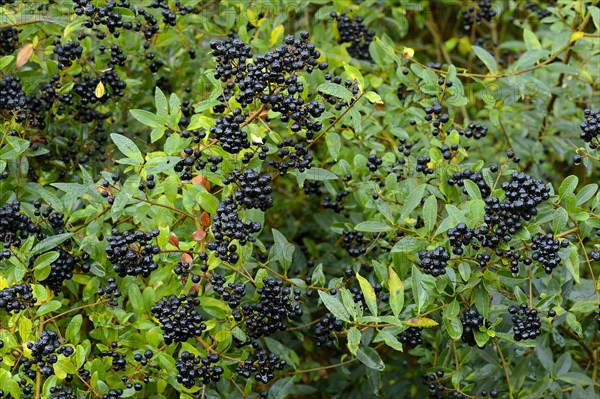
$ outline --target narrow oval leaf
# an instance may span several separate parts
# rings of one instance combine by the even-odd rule
[[[340,300],[336,297],[335,297],[324,291],[319,290],[318,293],[323,303],[330,312],[337,318],[346,322],[350,322],[349,314],[348,312]]]
[[[364,296],[366,304],[370,311],[376,317],[378,313],[377,301],[377,297],[375,292],[371,284],[363,277],[359,273],[355,273],[358,280],[359,284]]]
[[[357,352],[357,358],[366,366],[372,369],[381,371],[385,369],[385,365],[384,363],[376,351],[369,347],[361,346]]]
[[[389,275],[390,306],[394,316],[398,317],[402,310],[404,303],[404,287],[402,282],[399,277],[394,270],[390,265],[388,273]]]

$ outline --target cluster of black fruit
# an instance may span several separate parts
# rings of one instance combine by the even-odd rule
[[[207,327],[203,317],[196,308],[200,305],[200,301],[197,297],[197,292],[194,291],[188,295],[181,294],[180,296],[173,295],[163,298],[156,303],[151,309],[152,314],[159,320],[164,339],[166,344],[170,344],[173,342],[183,342],[190,338],[200,336]]]
[[[57,354],[62,354],[67,357],[74,353],[74,348],[60,344],[58,332],[50,330],[45,330],[40,333],[39,339],[33,342],[28,343],[27,346],[31,353],[31,358],[25,357],[21,359],[24,373],[31,379],[34,380],[37,372],[31,368],[36,364],[38,372],[47,377],[54,374],[54,370],[53,366],[58,360]]]
[[[291,123],[291,129],[296,132],[306,128],[306,139],[312,138],[313,134],[322,128],[322,123],[313,120],[322,114],[324,107],[313,101],[305,102],[301,95],[305,88],[296,74],[301,71],[311,73],[317,65],[321,70],[327,68],[327,63],[318,64],[316,60],[321,56],[315,45],[309,41],[309,33],[301,32],[298,39],[288,34],[283,44],[268,52],[259,54],[254,57],[250,46],[234,34],[225,40],[212,40],[210,45],[216,64],[215,78],[225,82],[233,78],[234,85],[228,83],[227,92],[231,95],[237,85],[239,92],[236,99],[244,108],[258,98],[262,104],[280,113],[282,121]],[[237,108],[217,120],[215,125],[211,128],[211,132],[219,141],[225,151],[235,154],[250,146],[247,135],[240,129],[250,115]],[[216,110],[225,111],[224,104]],[[227,101],[228,94],[224,94],[223,101]]]
[[[322,317],[316,325],[314,332],[314,336],[316,341],[316,346],[323,346],[328,349],[332,348],[334,344],[335,337],[334,332],[338,332],[342,331],[343,327],[343,322],[335,317],[331,313],[327,313]]]
[[[538,311],[532,308],[528,308],[526,304],[522,304],[518,307],[513,305],[509,306],[508,310],[511,315],[511,321],[513,324],[513,328],[514,340],[519,341],[529,339],[534,339],[541,334],[541,325]]]
[[[7,27],[9,28],[0,29],[0,56],[10,55],[15,51],[18,44],[19,38],[19,32],[16,28],[12,27]]]
[[[99,287],[96,292],[97,295],[102,296],[105,301],[111,306],[117,306],[118,304],[117,299],[121,297],[122,293],[119,288],[114,277],[109,277],[107,281],[108,281],[108,285],[105,287]]]
[[[452,250],[455,255],[463,255],[463,246],[467,246],[471,244],[471,243],[474,238],[474,233],[473,229],[469,228],[465,223],[459,223],[454,227],[449,229],[447,233],[450,245],[454,248]]]
[[[112,357],[111,366],[112,371],[120,371],[125,370],[127,366],[126,355],[115,350],[118,346],[117,342],[111,342],[111,349],[103,350],[99,353],[101,357]]]
[[[236,309],[241,303],[241,299],[245,296],[246,292],[246,285],[242,282],[234,284],[235,283],[229,283],[225,288],[225,281],[224,277],[218,274],[215,274],[210,281],[214,291],[221,296],[222,299],[227,302],[229,307],[232,309]]]
[[[491,21],[497,14],[490,0],[482,0],[477,3],[477,7],[471,6],[467,9],[462,10],[461,14],[462,14],[463,27],[464,31],[470,31],[474,23],[474,22],[478,24],[483,20]]]
[[[235,199],[238,204],[243,206],[248,209],[258,209],[265,211],[273,206],[271,194],[273,190],[270,184],[272,177],[268,174],[261,174],[252,169],[248,168],[241,172],[237,169],[229,172],[230,176],[223,179],[223,184],[227,185],[231,184],[235,184],[234,193]]]
[[[204,170],[207,165],[210,164],[210,171],[215,173],[218,169],[218,165],[223,162],[223,157],[219,155],[217,156],[207,156],[206,160],[202,159],[203,153],[198,149],[195,150],[190,147],[185,147],[183,151],[184,156],[174,167],[174,171],[181,174],[180,175],[181,180],[190,180],[193,178],[192,167],[199,171]],[[206,135],[204,131],[200,131],[196,136],[203,139]]]
[[[420,251],[418,255],[420,260],[419,265],[425,274],[429,274],[435,277],[445,274],[446,272],[447,261],[450,259],[450,254],[446,251],[444,247],[439,246],[434,249],[430,251]]]
[[[463,328],[463,332],[461,337],[462,341],[470,346],[474,346],[477,344],[473,333],[480,330],[478,329],[484,325],[484,318],[479,313],[475,307],[471,307],[460,314],[460,318]]]
[[[200,380],[205,385],[211,382],[218,382],[225,370],[220,366],[216,364],[220,359],[220,355],[213,353],[209,354],[205,357],[196,356],[190,352],[184,351],[179,355],[181,356],[176,361],[176,365],[177,373],[176,377],[178,382],[187,388],[192,388]]]
[[[19,283],[0,290],[0,308],[4,309],[8,313],[17,313],[30,307],[35,306],[37,300],[33,295],[33,291],[30,285],[26,283]]]
[[[263,228],[259,223],[249,220],[243,221],[238,212],[239,205],[235,199],[230,195],[225,198],[219,205],[213,220],[212,229],[214,240],[209,242],[207,246],[209,250],[214,251],[216,256],[225,261],[236,264],[240,257],[237,253],[237,245],[232,243],[233,240],[237,240],[239,244],[243,246],[248,242],[253,242],[257,239],[251,235],[258,232]]]
[[[488,129],[486,126],[478,123],[470,122],[465,129],[458,129],[458,134],[467,138],[473,138],[478,140],[486,136]]]
[[[369,51],[369,46],[375,37],[375,33],[365,27],[362,16],[349,17],[345,12],[338,15],[335,11],[330,13],[331,18],[335,19],[337,23],[337,29],[339,33],[339,43],[351,43],[347,49],[348,53],[354,58],[370,61],[372,61]]]
[[[158,266],[152,257],[160,252],[159,247],[150,242],[159,235],[159,229],[154,229],[149,233],[145,233],[140,230],[119,232],[118,229],[114,228],[111,235],[107,236],[106,240],[109,244],[105,249],[107,258],[113,265],[115,271],[120,277],[124,277],[128,275],[135,276],[140,275],[147,278]]]
[[[426,114],[424,118],[426,121],[431,123],[433,127],[432,132],[432,136],[438,136],[441,132],[441,126],[449,121],[450,117],[448,113],[443,111],[443,107],[441,105],[438,100],[434,100],[432,106],[428,106],[424,108]]]
[[[335,109],[339,111],[344,108],[355,102],[359,92],[359,87],[356,81],[346,79],[343,83],[344,87],[350,91],[353,97],[349,100],[342,99],[329,94],[324,92],[320,92],[321,96],[325,99],[326,102],[332,105],[335,105]],[[326,81],[330,81],[335,84],[342,85],[342,76],[333,76],[329,71],[324,75]]]
[[[411,349],[416,347],[422,343],[421,333],[423,329],[420,327],[413,327],[411,326],[401,333],[398,336],[399,341],[404,345]]]
[[[17,247],[21,245],[21,241],[28,238],[33,233],[38,239],[42,238],[41,230],[33,222],[30,218],[21,212],[20,201],[15,201],[5,204],[0,207],[0,240],[3,244],[4,250],[0,254],[0,259],[11,257],[10,247],[14,246]]]
[[[550,232],[546,234],[539,234],[533,237],[531,249],[532,251],[531,258],[540,263],[546,273],[551,274],[553,269],[557,267],[561,263],[561,259],[558,253],[561,247],[563,248],[569,245],[569,240],[563,240],[559,242]]]
[[[54,48],[53,53],[57,56],[58,62],[58,67],[61,69],[67,68],[71,66],[75,60],[80,59],[83,53],[83,48],[78,41],[71,41],[73,42],[68,42],[63,45],[59,42]]]
[[[342,232],[343,237],[342,248],[346,249],[349,255],[353,257],[358,257],[366,252],[364,233],[353,230],[344,229]]]
[[[69,280],[73,277],[73,273],[75,269],[81,262],[81,258],[78,256],[74,256],[61,248],[57,247],[52,250],[58,252],[59,256],[56,260],[51,263],[50,268],[50,273],[41,283],[46,285],[56,293],[61,291],[63,282]],[[29,271],[32,272],[34,268],[35,260],[41,255],[36,255],[29,258],[28,265]]]
[[[600,134],[600,110],[589,109],[585,109],[584,113],[585,121],[580,124],[581,133],[579,137],[587,143],[592,144],[592,141],[597,138]]]
[[[255,380],[266,384],[273,379],[275,370],[281,370],[286,366],[287,362],[283,359],[279,359],[279,356],[273,353],[268,352],[264,350],[261,350],[256,353],[256,357],[255,361],[247,360],[237,366],[236,371],[241,377],[248,378],[253,374],[255,374]]]
[[[26,95],[22,87],[20,78],[10,74],[4,76],[4,80],[0,80],[0,112],[4,110],[15,113],[17,122],[23,122],[28,121],[32,127],[36,128],[45,126],[43,115],[45,108],[39,99],[32,95]]]
[[[269,160],[268,165],[278,170],[281,175],[285,175],[289,169],[295,169],[302,172],[312,167],[313,156],[304,139],[299,139],[295,141],[288,137],[277,143],[276,144],[279,149],[277,153],[278,160]]]
[[[49,389],[50,395],[50,399],[76,399],[75,393],[72,388],[66,387],[62,385],[59,384]]]
[[[296,289],[293,293],[289,287],[285,287],[282,280],[264,277],[262,281],[263,286],[256,290],[259,295],[258,302],[250,304],[246,303],[242,305],[242,310],[245,320],[246,332],[250,338],[259,338],[264,336],[268,336],[278,331],[286,331],[288,319],[297,319],[301,317],[303,313],[299,304],[294,301],[300,300],[300,290]]]
[[[345,211],[345,207],[343,203],[344,197],[348,196],[349,192],[345,190],[341,190],[336,193],[335,198],[329,195],[325,196],[322,201],[322,206],[326,209],[332,209],[335,213],[339,213],[344,212],[344,216],[349,217],[349,212]]]

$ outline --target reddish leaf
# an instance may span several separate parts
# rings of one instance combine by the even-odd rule
[[[202,230],[196,230],[192,235],[192,239],[197,242],[201,242],[206,236],[206,232]]]
[[[177,236],[174,232],[170,232],[170,234],[169,243],[170,243],[178,248],[179,248],[179,241]]]
[[[181,259],[182,263],[192,263],[193,261],[193,259],[190,254],[186,253],[183,253]]]
[[[26,64],[29,60],[30,59],[33,52],[33,47],[32,43],[27,43],[21,47],[17,56],[16,65],[17,69]]]
[[[201,224],[205,227],[211,226],[210,225],[210,215],[205,211],[203,211],[201,215]]]
[[[208,191],[210,191],[210,184],[208,180],[205,176],[201,175],[198,175],[193,178],[191,182],[196,185],[201,185]]]

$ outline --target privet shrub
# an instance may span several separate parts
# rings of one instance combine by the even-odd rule
[[[595,398],[600,394],[599,239],[599,9],[594,1],[473,2],[327,1],[74,0],[32,1],[1,0],[0,5],[0,239],[3,245],[0,255],[0,398],[425,398]]]

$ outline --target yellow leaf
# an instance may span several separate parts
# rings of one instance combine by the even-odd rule
[[[402,55],[406,58],[410,58],[409,59],[413,57],[415,52],[414,49],[408,47],[404,47],[402,51]]]
[[[435,320],[427,318],[411,318],[411,319],[404,321],[403,322],[403,323],[412,327],[433,327],[438,325],[438,324]]]
[[[0,276],[0,289],[3,289],[8,287],[8,283],[7,281],[4,277]]]
[[[17,70],[19,68],[28,62],[33,52],[33,44],[31,43],[27,43],[21,47],[17,56],[16,65]]]
[[[570,37],[570,42],[573,42],[585,36],[584,32],[579,31],[577,32],[573,32]]]
[[[463,38],[459,39],[458,46],[459,51],[462,55],[466,55],[470,53],[471,51],[471,45],[468,37],[461,37]]]
[[[95,90],[95,95],[97,98],[101,98],[104,96],[105,92],[105,88],[102,81],[100,81],[97,86]]]
[[[283,36],[284,30],[283,24],[279,24],[272,30],[270,39],[271,41],[271,45],[274,45],[280,41]]]

